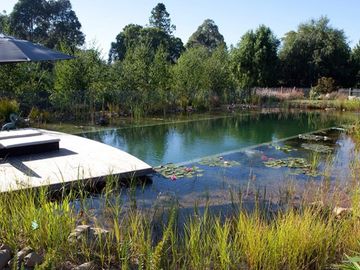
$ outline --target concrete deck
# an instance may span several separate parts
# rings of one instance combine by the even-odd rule
[[[91,179],[100,179],[108,175],[118,175],[122,177],[142,176],[152,172],[151,166],[131,155],[125,152],[110,146],[78,136],[45,130],[36,130],[48,136],[60,139],[60,150],[38,154],[12,157],[0,159],[0,192],[14,191],[24,188],[32,187],[49,186],[54,188],[62,186],[65,183],[69,183],[80,180]],[[2,131],[0,134],[0,143],[1,141],[1,133],[5,132],[4,136],[17,131]]]

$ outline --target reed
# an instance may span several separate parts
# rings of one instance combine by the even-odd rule
[[[262,195],[255,196],[255,209],[250,211],[245,208],[239,194],[239,201],[233,200],[234,210],[233,214],[223,215],[211,213],[209,205],[201,215],[195,205],[193,215],[183,217],[177,212],[181,210],[176,204],[163,212],[139,209],[135,193],[135,181],[130,181],[130,187],[122,188],[116,178],[109,178],[101,193],[91,197],[84,187],[80,186],[67,192],[62,192],[59,199],[54,200],[46,188],[24,190],[17,192],[0,194],[0,242],[9,245],[15,251],[29,245],[45,258],[39,269],[63,269],[65,261],[77,265],[92,260],[99,268],[132,269],[294,269],[323,269],[331,267],[354,267],[354,259],[350,258],[341,266],[346,254],[351,255],[360,252],[360,186],[356,179],[350,179],[351,186],[348,193],[352,210],[351,214],[340,217],[333,213],[332,207],[341,204],[340,197],[332,196],[328,183],[317,185],[317,191],[310,184],[307,188],[316,193],[312,198],[325,201],[323,187],[332,199],[331,205],[317,206],[305,200],[295,207],[290,203],[294,186],[290,184],[279,200],[288,207],[282,207],[277,211],[264,210],[261,203]],[[68,237],[78,224],[88,224],[94,227],[106,229],[108,232],[94,241],[89,241],[85,238],[72,242]],[[123,195],[127,195],[130,201],[129,206],[122,202]],[[99,208],[93,206],[101,204]],[[304,193],[311,191],[305,189]]]

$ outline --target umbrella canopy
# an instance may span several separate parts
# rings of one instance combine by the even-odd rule
[[[65,60],[75,58],[69,55],[58,52],[47,48],[41,45],[30,42],[25,40],[21,40],[11,37],[0,34],[0,64],[11,63],[23,62],[38,61],[46,61]]]

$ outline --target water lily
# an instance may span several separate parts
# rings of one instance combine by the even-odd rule
[[[185,168],[185,171],[188,172],[192,172],[193,170],[193,168],[189,167]]]
[[[265,155],[262,155],[261,158],[262,161],[267,161],[268,159],[269,158]]]
[[[173,181],[177,180],[177,178],[175,174],[174,174],[172,175],[171,175],[170,179]]]

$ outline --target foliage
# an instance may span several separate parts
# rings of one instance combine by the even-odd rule
[[[133,24],[126,25],[123,29],[116,37],[116,41],[111,43],[111,47],[109,53],[109,63],[119,60],[123,60],[128,50],[133,50],[135,46],[139,46],[141,44],[145,46],[149,46],[149,56],[153,57],[158,49],[158,48],[163,47],[168,54],[168,60],[174,62],[178,59],[180,55],[184,50],[183,44],[181,39],[177,38],[172,35],[172,31],[175,30],[175,26],[171,24],[169,15],[164,4],[160,3],[152,9],[150,20],[150,27],[145,27]]]
[[[168,55],[163,47],[160,47],[155,54],[154,59],[150,66],[149,74],[150,80],[150,85],[149,87],[153,93],[150,100],[147,101],[152,104],[152,111],[159,111],[163,110],[164,115],[166,111],[166,109],[174,103],[173,96],[171,92],[171,80],[170,65],[168,61]]]
[[[10,100],[5,98],[1,98],[3,99],[0,99],[0,123],[3,122],[8,121],[11,113],[18,113],[19,111],[19,105],[17,101],[15,100]]]
[[[205,207],[204,213],[199,213],[195,205],[194,214],[187,215],[185,219],[177,214],[175,205],[167,211],[155,206],[142,210],[137,208],[125,210],[115,182],[110,180],[99,196],[89,198],[83,187],[79,186],[79,191],[71,190],[68,194],[62,193],[60,201],[47,199],[51,196],[46,188],[32,189],[25,189],[18,192],[0,194],[0,242],[9,245],[14,251],[29,246],[45,257],[40,269],[65,269],[64,261],[77,265],[90,261],[94,262],[98,268],[107,269],[117,268],[128,269],[207,269],[212,267],[216,269],[267,269],[271,270],[282,269],[326,269],[342,260],[344,252],[359,252],[360,223],[357,217],[349,215],[340,219],[335,217],[326,207],[319,208],[303,203],[300,208],[290,207],[270,213],[259,206],[251,211],[244,210],[242,201],[234,201],[232,205],[238,209],[231,214],[223,215],[210,212],[211,206]],[[103,220],[94,215],[93,209],[94,199],[106,214],[107,233],[102,240],[90,243],[86,241],[71,242],[68,237],[78,224],[91,224],[101,228]],[[359,260],[347,258],[347,270],[351,265]],[[259,198],[256,204],[262,205]]]
[[[336,88],[335,81],[334,79],[330,77],[331,78],[326,77],[322,77],[318,79],[317,84],[315,87],[317,93],[323,94],[330,93],[337,90]]]
[[[208,101],[207,97],[208,89],[206,89],[205,66],[205,61],[209,58],[209,54],[207,50],[203,47],[198,47],[196,48],[189,48],[186,52],[182,54],[177,63],[172,69],[173,75],[173,90],[175,94],[176,98],[176,102],[179,106],[185,110],[187,106],[198,106],[204,104],[204,102]]]
[[[228,160],[226,160],[222,157],[215,157],[213,158],[209,158],[203,159],[199,161],[199,164],[212,167],[221,167],[225,168],[237,166],[240,166],[240,163],[236,161]]]
[[[108,68],[105,63],[101,60],[99,51],[92,47],[91,49],[78,51],[76,53],[76,58],[72,60],[59,62],[55,65],[55,79],[54,88],[51,92],[50,99],[54,107],[58,110],[64,112],[72,112],[76,114],[78,108],[88,112],[89,108],[96,109],[100,109],[107,100],[105,99],[111,99],[107,91],[110,81],[107,81]]]
[[[6,13],[5,10],[4,12],[0,12],[0,33],[4,34],[8,34],[9,32],[9,17]]]
[[[150,77],[149,68],[151,61],[149,50],[150,50],[149,46],[143,44],[139,44],[139,45],[135,47],[128,51],[122,64],[122,72],[119,77],[120,81],[121,89],[120,93],[125,101],[125,106],[129,108],[131,115],[137,117],[150,112],[152,104],[147,100],[153,100],[153,93],[148,86],[149,86]]]
[[[170,35],[172,34],[172,32],[177,28],[173,25],[171,25],[170,15],[167,11],[165,6],[163,3],[159,3],[152,9],[151,14],[151,16],[149,20],[150,26],[157,28]]]
[[[353,72],[355,79],[355,87],[356,87],[360,88],[360,40],[357,45],[353,48],[351,55],[351,61],[353,65],[354,70]]]
[[[179,166],[177,166],[171,163],[169,164],[164,165],[154,168],[156,172],[160,173],[162,175],[166,178],[168,178],[174,181],[180,178],[188,178],[199,177],[203,176],[202,173],[204,171],[195,166],[191,167]]]
[[[42,0],[19,0],[15,5],[13,10],[10,15],[10,32],[17,37],[40,43],[48,47],[53,48],[63,43],[70,47],[74,48],[79,45],[83,44],[85,39],[84,34],[80,31],[81,25],[74,11],[69,0],[58,0],[54,1]]]
[[[190,37],[187,44],[186,45],[187,48],[202,46],[206,47],[207,49],[211,51],[215,49],[220,46],[226,46],[224,39],[224,38],[220,32],[219,33],[218,27],[213,20],[209,19],[206,19]]]
[[[349,74],[349,67],[350,49],[343,31],[329,26],[329,18],[322,17],[318,20],[312,20],[306,23],[300,24],[297,31],[288,32],[283,39],[283,44],[279,54],[282,64],[282,79],[284,84],[290,86],[301,86],[308,87],[315,84],[319,77],[332,77],[338,85],[348,86],[351,79],[346,76]]]
[[[255,86],[262,87],[270,87],[276,85],[277,81],[277,71],[278,63],[277,50],[280,43],[269,28],[263,25],[262,25],[255,31],[249,31],[244,35],[242,37],[236,48],[234,48],[231,52],[232,59],[231,60],[232,71],[240,89],[248,89]]]
[[[174,62],[178,59],[184,48],[181,40],[169,34],[158,28],[150,27],[143,27],[139,25],[130,24],[125,26],[122,32],[119,33],[116,37],[116,41],[111,43],[111,48],[109,54],[109,62],[113,62],[117,60],[123,60],[128,50],[133,50],[135,46],[143,45],[145,46],[149,46],[149,56],[153,57],[159,47],[164,47],[168,54],[168,59]]]

